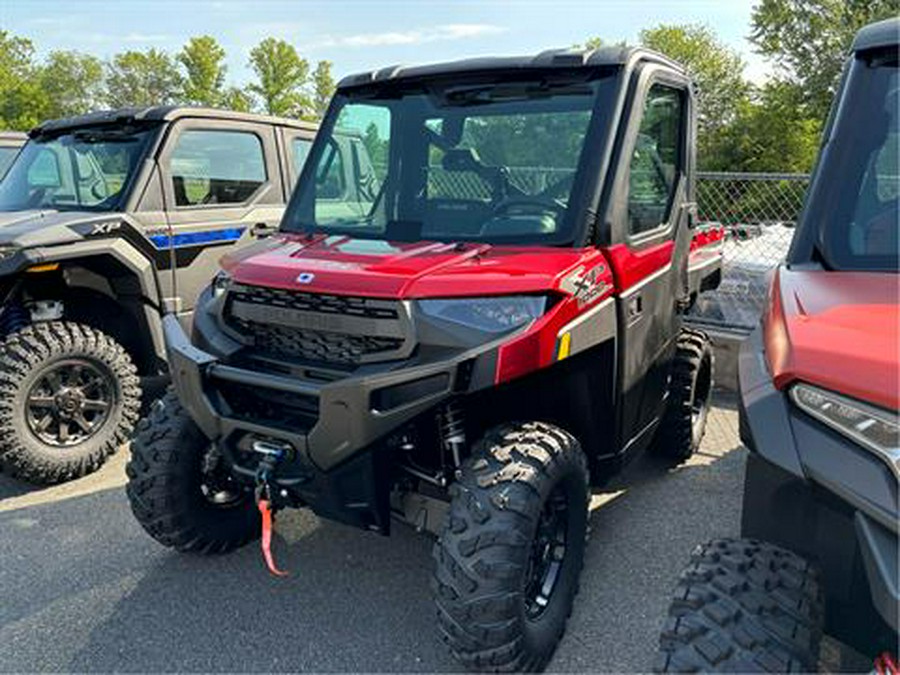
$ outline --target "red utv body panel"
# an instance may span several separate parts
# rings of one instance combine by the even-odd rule
[[[359,294],[363,288],[367,296],[397,299],[414,299],[526,294],[551,294],[559,299],[545,315],[501,347],[498,354],[496,381],[502,383],[551,364],[556,358],[558,332],[565,324],[613,293],[612,273],[601,251],[595,248],[569,248],[437,243],[433,242],[397,243],[332,236],[279,235],[265,250],[254,255],[224,259],[223,265],[238,283],[326,294]]]
[[[478,243],[455,244],[435,242],[395,243],[342,236],[279,234],[264,247],[224,258],[222,264],[237,283],[289,290],[339,295],[358,295],[363,288],[366,296],[403,300],[525,294],[553,294],[558,300],[550,311],[499,349],[496,382],[506,382],[552,364],[557,359],[559,334],[566,324],[618,291],[623,291],[671,264],[674,244],[670,241],[637,252],[622,244],[605,249],[528,246],[503,246]],[[692,242],[691,261],[713,247],[720,256],[721,230],[699,232]]]
[[[898,307],[900,284],[895,273],[876,273],[790,270],[782,267],[777,269],[772,284],[768,309],[764,318],[766,358],[776,387],[782,390],[795,381],[803,381],[892,410],[900,409],[900,311]]]
[[[548,247],[503,246],[475,243],[458,244],[429,242],[395,243],[338,236],[279,235],[280,245],[241,260],[223,259],[223,265],[239,283],[328,294],[351,295],[398,299],[463,297],[539,293],[555,290],[562,275],[580,265],[589,265],[603,258],[598,250]],[[305,284],[297,281],[300,274],[312,274],[312,280]]]

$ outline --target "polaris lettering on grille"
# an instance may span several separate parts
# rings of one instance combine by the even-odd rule
[[[276,358],[297,358],[324,363],[356,364],[408,357],[414,346],[411,323],[403,305],[396,301],[373,298],[341,296],[249,286],[236,284],[231,287],[222,317],[235,330],[250,339],[252,351]]]
[[[297,329],[366,336],[403,338],[403,333],[398,321],[383,321],[362,317],[304,311],[296,309],[236,301],[232,304],[231,315],[237,319],[262,324],[273,324]]]

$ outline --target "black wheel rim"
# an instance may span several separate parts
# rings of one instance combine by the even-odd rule
[[[28,393],[25,412],[29,430],[41,442],[54,448],[65,448],[80,444],[96,436],[109,418],[116,397],[116,385],[111,373],[100,365],[84,359],[73,358],[55,362],[44,369],[36,378]]]
[[[532,620],[537,619],[545,612],[559,583],[567,549],[567,535],[569,515],[568,497],[562,485],[557,485],[544,504],[532,544],[525,577],[525,607],[527,617]]]

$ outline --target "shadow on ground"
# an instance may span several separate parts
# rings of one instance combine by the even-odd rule
[[[217,559],[178,555],[156,545],[134,522],[120,487],[111,487],[94,493],[0,512],[0,585],[5,596],[0,608],[0,670],[29,671],[450,671],[458,668],[435,636],[429,589],[431,540],[399,525],[390,539],[322,521],[307,513],[287,513],[279,520],[276,548],[280,564],[292,573],[287,580],[269,578],[254,546]],[[702,453],[678,469],[642,457],[595,496],[591,521],[592,531],[581,588],[568,631],[550,668],[557,671],[646,671],[650,667],[658,633],[675,579],[695,543],[712,536],[737,532],[745,451],[736,442],[736,415],[726,407],[714,411]]]

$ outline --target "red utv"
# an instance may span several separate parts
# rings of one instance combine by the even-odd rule
[[[694,223],[694,97],[682,68],[654,52],[618,48],[593,51],[554,51],[527,58],[492,58],[413,68],[390,68],[345,78],[338,87],[277,236],[224,261],[224,269],[200,300],[190,339],[174,316],[165,323],[174,390],[153,412],[134,443],[127,490],[136,518],[160,543],[185,551],[226,552],[259,536],[274,508],[308,507],[322,516],[387,535],[394,517],[438,534],[434,588],[440,632],[462,663],[476,669],[540,669],[546,664],[563,632],[578,585],[587,529],[589,486],[611,475],[627,457],[648,447],[677,460],[690,456],[702,438],[712,380],[712,355],[705,335],[682,328],[681,313],[700,290],[715,285],[721,262],[722,229],[703,230]],[[338,148],[348,134],[364,141],[349,157]],[[354,162],[358,180],[348,184],[343,162]]]
[[[741,437],[750,451],[745,482],[741,539],[716,540],[698,547],[681,578],[660,643],[658,669],[666,672],[697,671],[787,672],[816,670],[823,630],[873,659],[883,652],[898,653],[898,478],[900,474],[900,347],[898,299],[898,200],[900,193],[898,158],[898,34],[898,19],[869,25],[857,35],[827,127],[806,204],[786,262],[776,270],[762,324],[743,344],[739,359]],[[876,668],[889,670],[892,657],[883,656]]]

